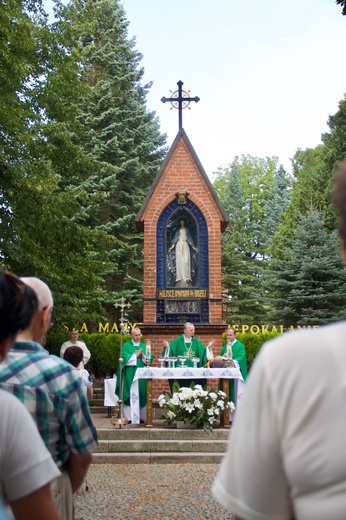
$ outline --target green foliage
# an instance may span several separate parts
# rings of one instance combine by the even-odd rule
[[[55,2],[56,21],[50,26],[42,8],[41,1],[14,0],[2,6],[0,14],[0,64],[2,72],[2,103],[0,109],[0,261],[17,274],[41,277],[51,287],[55,301],[54,320],[57,325],[73,326],[87,317],[91,320],[115,318],[114,302],[122,295],[131,301],[134,320],[141,321],[142,288],[142,237],[135,231],[135,216],[163,158],[165,137],[160,134],[156,115],[146,110],[146,98],[150,85],[142,85],[143,70],[140,66],[141,55],[134,49],[134,41],[127,37],[127,22],[119,0],[100,2],[75,0],[69,3]]]
[[[264,159],[248,156],[235,157],[231,164],[225,170],[219,169],[214,185],[229,216],[229,223],[222,237],[222,270],[226,312],[225,320],[229,322],[254,323],[264,321],[266,314],[266,309],[263,303],[263,275],[269,249],[280,219],[281,214],[288,203],[288,194],[289,182],[285,170],[277,164],[277,158],[268,158]]]
[[[272,262],[270,278],[270,298],[271,316],[274,322],[281,323],[286,327],[290,325],[320,325],[343,317],[346,301],[346,273],[340,257],[339,243],[336,232],[329,233],[325,230],[323,217],[321,213],[312,209],[307,215],[301,217],[298,226],[294,232],[294,237],[289,242],[284,254],[285,260],[276,259]]]
[[[63,34],[72,55],[78,56],[80,80],[86,88],[79,100],[73,127],[75,143],[79,145],[84,155],[92,158],[92,167],[85,168],[85,164],[77,164],[73,176],[64,175],[63,186],[69,186],[77,195],[80,207],[74,218],[81,224],[104,236],[103,246],[94,251],[94,259],[98,260],[99,272],[105,281],[106,291],[102,298],[102,305],[110,321],[115,318],[114,302],[122,295],[133,304],[131,311],[134,321],[141,321],[143,267],[142,238],[135,230],[135,217],[163,159],[165,138],[160,134],[157,117],[146,110],[146,97],[150,86],[141,84],[143,69],[139,67],[141,56],[134,48],[134,41],[127,38],[127,23],[123,8],[118,0],[110,0],[106,2],[87,2],[71,2],[62,7],[55,28]],[[70,127],[69,119],[65,118],[64,123]]]
[[[237,339],[245,345],[248,370],[249,371],[260,349],[264,343],[276,337],[279,334],[276,332],[267,332],[269,333],[257,334],[245,334],[237,333]]]
[[[236,338],[245,345],[246,356],[247,360],[248,371],[249,371],[254,360],[263,344],[268,341],[276,337],[280,333],[276,332],[270,332],[266,333],[255,334],[243,333],[237,333]],[[222,336],[223,345],[226,344],[227,339],[225,333],[223,333]]]
[[[336,0],[336,4],[338,4],[342,6],[342,14],[346,16],[346,0]]]

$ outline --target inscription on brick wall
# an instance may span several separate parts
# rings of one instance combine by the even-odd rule
[[[167,290],[161,289],[157,291],[157,298],[161,299],[164,298],[172,298],[176,299],[183,298],[181,299],[192,298],[208,298],[208,291],[205,289],[175,289]]]

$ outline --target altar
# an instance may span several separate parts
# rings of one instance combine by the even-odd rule
[[[223,391],[229,395],[229,380],[234,379],[236,401],[235,406],[240,402],[244,387],[244,381],[240,371],[239,366],[227,368],[210,368],[204,367],[200,368],[184,367],[171,368],[165,367],[151,367],[137,368],[136,373],[131,386],[130,396],[131,404],[131,418],[132,424],[140,424],[140,418],[139,390],[138,379],[147,379],[147,414],[146,427],[153,427],[152,418],[153,403],[152,394],[152,379],[215,379],[219,380]],[[229,428],[230,422],[228,410],[224,415],[223,420],[223,425]]]

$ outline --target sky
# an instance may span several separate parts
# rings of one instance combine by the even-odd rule
[[[346,93],[346,71],[345,60],[346,38],[346,17],[341,15],[341,8],[333,0],[203,0],[122,0],[129,26],[129,37],[136,37],[135,48],[144,55],[141,64],[145,70],[143,82],[153,82],[147,101],[147,107],[159,116],[161,132],[167,133],[167,145],[171,145],[178,131],[178,111],[168,103],[161,103],[162,96],[169,97],[177,89],[177,81],[183,81],[183,88],[190,97],[198,96],[200,101],[183,110],[183,127],[205,170],[211,179],[218,168],[225,168],[236,155],[248,154],[258,157],[276,156],[287,171],[291,171],[291,159],[297,149],[313,148],[321,142],[321,133],[328,131],[327,118],[338,110],[338,104]]]

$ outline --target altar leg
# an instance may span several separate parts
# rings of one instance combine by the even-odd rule
[[[153,413],[152,392],[152,379],[147,379],[147,412],[146,427],[153,427],[152,418]]]
[[[225,428],[230,428],[230,415],[229,409],[225,410],[220,419],[222,419],[220,421],[221,425]],[[229,401],[229,379],[220,379],[221,387],[222,391],[226,393]]]

